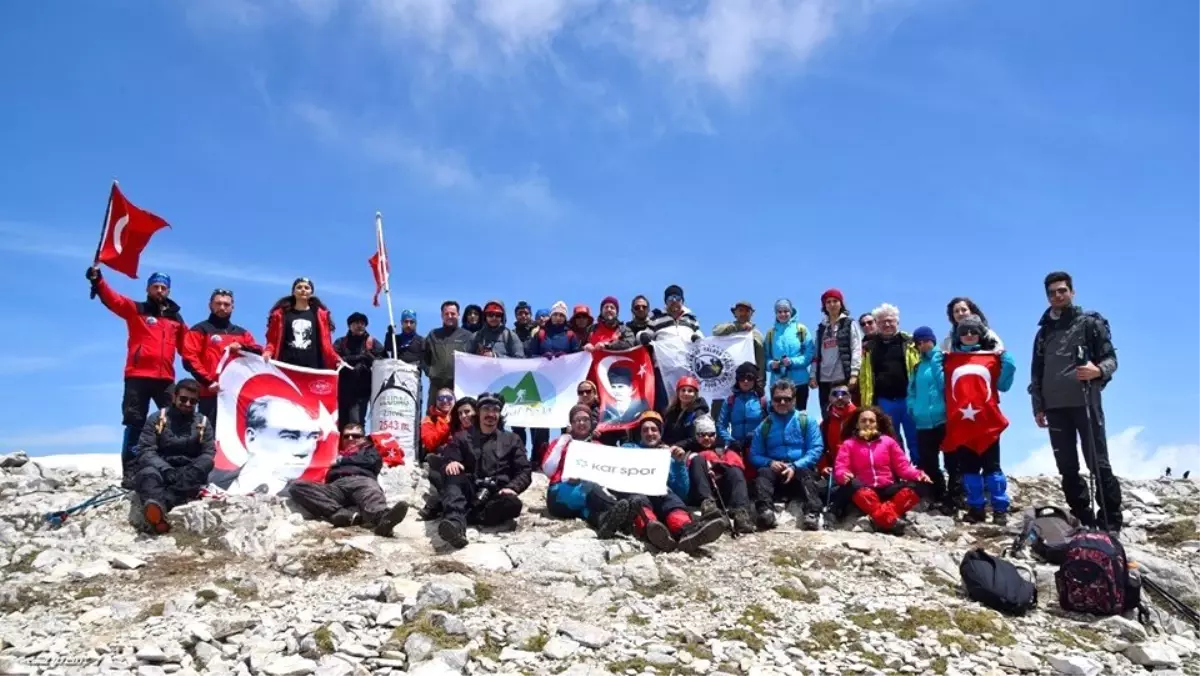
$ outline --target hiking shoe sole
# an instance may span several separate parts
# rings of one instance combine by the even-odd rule
[[[658,520],[647,523],[645,530],[645,537],[655,548],[664,553],[669,553],[674,551],[677,547],[677,543],[671,535],[669,529]]]
[[[159,503],[152,501],[147,501],[143,507],[143,518],[148,529],[155,534],[164,534],[169,532],[171,527],[167,520],[165,511]]]
[[[437,531],[440,538],[448,544],[457,549],[465,547],[468,543],[468,539],[464,530],[452,522],[443,520],[439,523]]]
[[[678,547],[682,552],[691,553],[719,539],[724,534],[727,524],[723,521],[706,521],[700,527],[691,533],[681,538],[678,543]]]
[[[596,531],[598,539],[612,539],[630,520],[632,510],[632,506],[627,500],[620,500],[613,505],[610,509],[602,518]]]
[[[409,506],[405,502],[401,501],[396,503],[380,520],[374,529],[374,534],[384,537],[391,537],[396,526],[403,522],[409,510]]]

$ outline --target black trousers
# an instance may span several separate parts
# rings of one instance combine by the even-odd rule
[[[345,393],[339,392],[338,397],[338,411],[339,429],[350,423],[363,425],[365,429],[367,411],[370,400],[370,393],[350,392]]]
[[[1089,440],[1087,410],[1083,407],[1046,410],[1046,416],[1049,427],[1049,433],[1065,499],[1074,514],[1086,525],[1098,525],[1118,529],[1123,525],[1121,488],[1112,470],[1108,452],[1103,410],[1098,401],[1091,411],[1091,439]],[[1088,485],[1080,475],[1079,445],[1087,468],[1095,479],[1095,496],[1098,512],[1094,514],[1088,497]]]
[[[144,426],[149,413],[149,406],[152,400],[158,409],[163,409],[170,404],[173,381],[138,377],[127,377],[124,382],[124,390],[122,400],[122,423],[125,427],[122,448],[122,466],[128,467],[133,457],[132,453]]]
[[[796,500],[801,502],[806,513],[818,513],[823,505],[822,496],[824,490],[815,490],[817,486],[823,486],[824,482],[814,470],[809,469],[796,471],[790,482],[784,483],[782,475],[767,467],[758,470],[755,479],[755,501],[758,509],[770,509],[776,501],[785,502]]]
[[[530,428],[531,444],[531,464],[534,470],[540,470],[545,447],[549,444],[549,438],[550,430],[546,428]]]
[[[707,499],[716,499],[713,487],[713,477],[720,492],[721,498],[727,508],[732,509],[750,506],[749,488],[745,475],[740,468],[722,463],[710,464],[704,457],[696,456],[689,462],[690,494],[688,503],[696,507]]]
[[[464,527],[468,524],[487,526],[494,526],[517,517],[521,512],[522,504],[517,496],[504,496],[492,491],[480,501],[479,485],[475,478],[464,473],[453,476],[444,474],[440,491],[443,512],[442,519]]]
[[[958,463],[959,452],[946,453],[940,448],[946,432],[945,424],[929,429],[917,429],[917,437],[918,455],[919,459],[918,468],[929,476],[932,482],[929,494],[934,501],[959,501],[962,496],[962,481]],[[944,458],[945,474],[941,468],[939,458]],[[968,455],[975,455],[969,451]]]
[[[373,523],[388,511],[388,504],[383,491],[375,478],[363,476],[346,476],[327,484],[305,481],[296,481],[289,486],[288,493],[292,500],[304,510],[316,518],[328,521],[340,511],[357,512],[362,515],[364,522]]]
[[[213,460],[206,456],[178,466],[172,466],[170,470],[165,471],[144,462],[139,462],[133,478],[134,490],[142,503],[153,500],[161,505],[167,511],[197,498],[201,489],[207,485],[208,476],[213,467]]]
[[[218,396],[214,395],[200,397],[197,407],[198,412],[208,418],[215,430],[218,405],[217,407]]]
[[[658,519],[665,521],[667,515],[674,511],[687,509],[683,500],[673,492],[668,490],[666,494],[659,496],[648,496],[616,492],[611,493],[618,499],[628,499],[639,509],[648,507],[653,511]]]

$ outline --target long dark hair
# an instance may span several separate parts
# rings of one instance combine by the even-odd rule
[[[976,303],[968,297],[955,297],[947,304],[946,311],[947,317],[952,327],[956,326],[953,314],[953,310],[954,306],[961,302],[965,303],[968,307],[971,313],[979,317],[984,326],[988,326],[987,318]]]
[[[863,413],[869,411],[875,414],[877,421],[877,426],[880,432],[881,436],[888,436],[895,439],[895,433],[892,420],[880,407],[876,406],[857,409],[843,424],[841,436],[842,441],[849,440],[857,435],[857,426],[859,419]]]
[[[473,416],[473,426],[477,426],[478,408],[476,400],[471,397],[465,397],[456,401],[450,412],[450,425],[451,435],[455,434],[463,429],[460,418],[459,413],[462,407],[469,405],[476,412]]]
[[[290,294],[279,299],[272,307],[272,312],[279,310],[287,311],[293,309],[295,304],[295,297]],[[328,310],[319,297],[314,295],[309,297],[308,301],[311,308],[315,310],[325,309],[328,313]],[[331,334],[337,330],[331,313],[329,313],[329,329]]]

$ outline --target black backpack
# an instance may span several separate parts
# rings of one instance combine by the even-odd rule
[[[1120,614],[1141,607],[1141,577],[1130,575],[1127,556],[1122,544],[1110,534],[1099,531],[1082,531],[1072,539],[1065,553],[1065,558],[1055,577],[1061,607],[1068,611],[1105,616]]]
[[[981,549],[974,549],[965,554],[960,565],[960,574],[968,597],[990,608],[1009,615],[1021,616],[1037,606],[1037,586],[1031,581],[1024,578],[1017,567],[1005,559],[993,556]]]
[[[1026,547],[1038,558],[1049,563],[1060,565],[1065,561],[1066,553],[1072,539],[1079,532],[1080,526],[1078,520],[1060,508],[1052,505],[1044,505],[1025,509],[1023,516],[1023,528],[1010,549],[1009,554],[1016,554]]]

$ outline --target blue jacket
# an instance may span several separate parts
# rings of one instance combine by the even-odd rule
[[[746,392],[738,390],[731,401],[727,398],[721,408],[717,425],[719,437],[726,447],[735,442],[748,444],[759,424],[764,418],[765,412],[762,399],[756,391]]]
[[[907,397],[907,408],[918,429],[932,429],[947,422],[945,398],[945,378],[943,360],[943,354],[940,349],[935,348],[922,355],[909,381]]]
[[[1012,386],[1015,374],[1016,366],[1015,362],[1010,352],[1006,350],[1000,354],[1001,368],[999,379],[996,385],[999,392],[1008,392]],[[955,351],[966,352],[972,352],[980,350],[978,346],[969,347],[964,345],[959,345]]]
[[[548,503],[556,503],[571,511],[579,513],[581,518],[587,518],[590,512],[587,507],[587,498],[590,491],[599,487],[595,483],[587,482],[569,483],[564,481],[553,484],[548,489]]]
[[[668,479],[668,489],[686,502],[690,493],[690,476],[686,462],[672,458]],[[646,448],[636,443],[628,442],[621,445],[624,448]]]
[[[784,417],[772,411],[755,432],[749,454],[749,461],[752,466],[759,469],[768,467],[772,461],[780,461],[790,464],[797,469],[809,469],[814,467],[823,452],[823,442],[819,423],[810,419],[798,410]]]
[[[531,337],[529,342],[530,346],[529,356],[554,356],[578,352],[581,348],[579,340],[573,332],[568,330],[567,325],[556,326],[548,323],[544,328],[537,331]]]
[[[764,360],[768,366],[769,382],[773,384],[778,378],[786,377],[798,384],[803,383],[806,387],[809,379],[808,368],[814,357],[816,348],[812,334],[806,328],[803,343],[799,338],[799,323],[794,318],[785,324],[776,323],[764,340]],[[791,362],[789,367],[783,367],[781,363],[776,371],[771,371],[768,364],[773,361],[781,361],[786,356]]]

